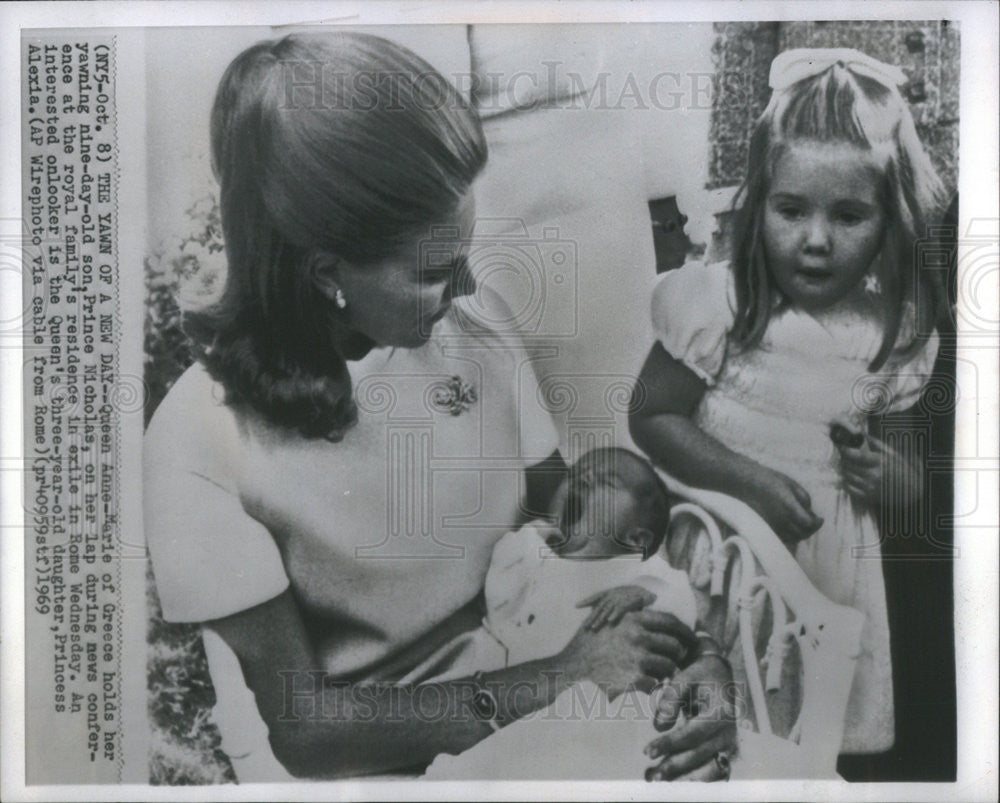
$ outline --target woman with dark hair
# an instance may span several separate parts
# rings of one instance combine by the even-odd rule
[[[478,602],[493,545],[511,527],[546,507],[563,468],[551,422],[539,406],[532,366],[516,338],[490,329],[505,313],[502,303],[474,285],[464,255],[476,216],[471,187],[487,156],[479,118],[456,90],[419,57],[387,40],[355,33],[296,35],[255,45],[237,57],[221,80],[212,115],[212,156],[219,183],[229,273],[221,299],[186,319],[201,359],[180,378],[157,411],[146,435],[146,533],[165,619],[201,623],[218,700],[214,713],[240,780],[337,777],[420,768],[440,753],[463,751],[506,723],[548,704],[567,686],[587,678],[613,692],[673,675],[677,701],[700,684],[718,689],[732,677],[712,645],[666,614],[645,611],[601,632],[580,631],[566,648],[549,658],[458,681],[399,686],[399,677],[421,675],[429,682],[446,667],[425,664],[455,635],[479,625]],[[657,767],[664,776],[714,777],[736,739],[729,712],[675,728],[674,753]],[[666,702],[659,724],[672,726],[677,712]]]

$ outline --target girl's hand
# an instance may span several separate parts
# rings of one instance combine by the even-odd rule
[[[783,542],[790,545],[809,537],[821,527],[824,520],[812,511],[810,495],[803,487],[786,475],[760,466],[760,470],[755,476],[750,492],[750,498],[746,500],[765,520],[772,528]]]
[[[908,457],[879,439],[867,435],[864,443],[860,448],[840,447],[842,480],[845,490],[856,500],[871,505],[877,505],[883,501],[883,490],[888,484],[892,485],[891,491],[886,495],[885,500],[907,500],[912,503],[920,498],[923,484],[921,462],[919,456]]]
[[[732,671],[727,662],[712,654],[698,659],[676,675],[664,688],[658,699],[654,725],[657,730],[667,732],[647,744],[645,755],[659,762],[646,771],[646,780],[698,780],[705,781],[728,780],[730,759],[737,750],[736,709]]]
[[[577,608],[590,606],[594,608],[581,627],[595,631],[601,629],[605,624],[617,625],[628,611],[640,611],[656,600],[655,595],[646,589],[636,585],[626,585],[617,587],[597,593],[577,603]]]
[[[861,446],[854,448],[844,445],[838,445],[841,458],[841,470],[844,488],[852,498],[867,504],[875,504],[880,500],[886,463],[891,451],[883,442],[867,435]]]
[[[672,676],[691,650],[697,646],[697,640],[692,630],[673,615],[658,611],[629,612],[618,625],[594,631],[582,625],[560,656],[571,676],[590,680],[600,687],[612,699],[632,687],[649,692],[663,677]]]

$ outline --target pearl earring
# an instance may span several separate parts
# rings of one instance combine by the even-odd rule
[[[344,294],[341,288],[337,288],[335,295],[335,303],[339,309],[343,309],[347,307],[347,302]]]

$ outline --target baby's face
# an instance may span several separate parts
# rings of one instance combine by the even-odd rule
[[[653,533],[639,526],[641,510],[636,497],[621,479],[610,474],[595,471],[582,474],[572,489],[568,480],[562,483],[553,500],[553,518],[563,537],[562,541],[551,538],[549,544],[557,554],[583,558],[606,558],[633,553],[645,553],[653,542]]]

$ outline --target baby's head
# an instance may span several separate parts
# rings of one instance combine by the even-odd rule
[[[603,448],[588,451],[570,468],[553,501],[552,516],[562,536],[550,539],[549,544],[558,555],[586,558],[605,558],[634,553],[649,557],[659,549],[668,525],[670,504],[667,488],[647,460],[624,448]]]

